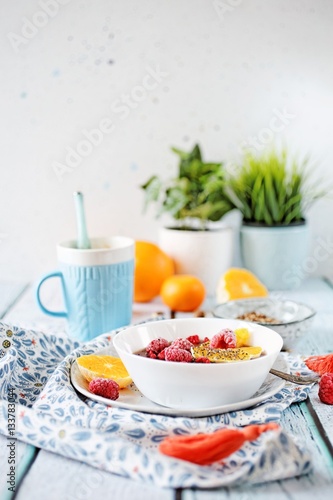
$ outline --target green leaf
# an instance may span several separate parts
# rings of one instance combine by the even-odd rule
[[[151,177],[141,188],[145,191],[145,207],[150,203],[154,203],[159,207],[158,215],[167,212],[177,220],[198,219],[203,226],[207,220],[215,221],[220,219],[225,213],[236,208],[240,210],[245,220],[263,222],[270,225],[277,223],[286,224],[304,217],[304,212],[313,202],[327,194],[326,186],[321,182],[311,180],[312,174],[308,157],[301,161],[288,157],[286,149],[278,152],[274,149],[257,154],[249,152],[245,154],[241,163],[233,175],[226,173],[221,162],[204,162],[202,156],[199,145],[195,144],[193,148],[187,152],[176,148],[172,148],[179,158],[178,170],[174,178],[162,182],[156,175]]]
[[[169,212],[173,217],[179,218],[179,214],[181,210],[185,207],[188,202],[188,198],[180,188],[176,187],[173,187],[166,190],[165,197],[159,215],[165,212]]]
[[[263,193],[262,187],[263,181],[264,180],[262,176],[260,174],[255,180],[253,186],[251,196],[251,205],[252,211],[255,211],[256,205],[258,202],[258,198],[261,197],[261,193]]]
[[[159,198],[162,186],[161,182],[157,176],[152,176],[145,184],[140,187],[144,190],[145,190],[144,211],[144,213],[147,209],[148,205],[152,202],[157,202]]]
[[[264,222],[268,225],[273,225],[273,219],[269,212],[266,210],[265,209],[264,216]]]
[[[279,216],[279,209],[278,204],[273,186],[272,178],[270,172],[267,172],[264,179],[265,187],[266,198],[267,204],[267,208],[271,215],[273,220],[276,222],[278,220]]]
[[[143,190],[149,189],[150,185],[156,182],[156,180],[159,180],[157,176],[155,175],[154,175],[150,177],[146,183],[140,186]]]
[[[304,219],[304,211],[317,199],[325,196],[325,190],[322,182],[317,183],[311,182],[311,172],[309,168],[309,159],[305,158],[302,162],[289,158],[286,149],[279,152],[273,149],[257,154],[248,151],[243,157],[242,163],[230,180],[230,187],[231,193],[226,189],[229,198],[232,202],[241,212],[245,220],[261,222],[271,225],[276,223],[287,224],[294,220]]]
[[[299,209],[299,207],[295,207],[294,210],[293,210],[287,214],[284,220],[285,224],[289,224],[294,221],[300,220],[303,218],[301,213]]]
[[[190,154],[190,159],[197,159],[201,161],[202,161],[202,157],[200,148],[198,144],[196,144]]]
[[[297,207],[301,207],[302,197],[301,193],[299,193],[295,195],[288,199],[285,204],[284,207],[285,212],[289,212]]]
[[[265,202],[265,194],[263,190],[258,193],[257,202],[254,212],[254,219],[259,222],[264,222],[265,220],[265,209],[266,211]]]
[[[187,160],[189,156],[189,153],[183,151],[177,148],[173,147],[170,149],[177,154],[181,159],[182,160]]]

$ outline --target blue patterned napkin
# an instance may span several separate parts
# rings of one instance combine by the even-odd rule
[[[310,389],[287,384],[280,392],[254,408],[209,417],[189,418],[150,414],[104,405],[78,395],[70,383],[70,366],[77,357],[112,347],[112,339],[116,332],[103,335],[81,347],[62,333],[55,335],[29,330],[0,323],[0,432],[8,436],[8,398],[15,398],[17,423],[14,437],[30,444],[123,476],[164,487],[196,487],[205,488],[256,483],[291,477],[307,473],[311,470],[310,456],[301,444],[283,430],[266,432],[255,442],[247,443],[238,451],[220,463],[209,466],[201,466],[162,455],[158,450],[159,443],[167,436],[194,434],[201,432],[212,432],[223,427],[279,421],[283,410],[293,403],[305,400]],[[300,358],[289,357],[291,371],[301,372],[306,370]]]

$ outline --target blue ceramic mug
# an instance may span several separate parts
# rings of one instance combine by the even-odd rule
[[[42,311],[51,316],[67,318],[70,334],[80,341],[87,341],[101,334],[130,323],[132,315],[134,264],[134,252],[135,244],[133,239],[120,236],[108,238],[91,238],[92,249],[76,249],[76,241],[70,241],[59,244],[57,250],[59,270],[45,275],[38,284],[37,291],[37,302]],[[44,306],[40,297],[41,287],[46,280],[56,277],[60,279],[66,311],[51,311]]]

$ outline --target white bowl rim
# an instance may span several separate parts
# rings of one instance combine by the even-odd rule
[[[219,308],[227,305],[228,304],[234,304],[249,303],[260,300],[278,304],[285,304],[286,302],[291,303],[298,306],[303,306],[309,310],[309,315],[301,319],[283,322],[277,323],[254,322],[248,321],[246,322],[253,324],[257,324],[263,326],[270,326],[273,328],[279,326],[283,326],[297,324],[303,321],[310,319],[318,313],[310,306],[302,302],[295,301],[291,299],[279,299],[267,297],[250,297],[252,298],[237,299],[223,303],[217,304],[212,311],[215,318],[226,319],[238,319],[236,318],[230,318],[226,316],[218,316],[216,312]]]
[[[246,327],[254,328],[257,327],[267,330],[280,341],[280,348],[277,349],[265,355],[270,355],[277,351],[277,353],[281,352],[283,345],[283,339],[280,334],[271,328],[269,328],[265,325],[261,325],[253,322],[247,322],[243,320],[237,320],[234,318],[225,318],[211,317],[197,318],[191,317],[193,318],[179,318],[173,319],[155,320],[128,326],[123,329],[114,336],[113,340],[113,344],[119,356],[117,345],[117,337],[120,338],[128,332],[128,330],[146,326],[164,323],[186,322],[191,321],[205,321],[232,320],[241,323]],[[229,365],[229,363],[182,363],[189,368],[191,366],[202,367],[201,369],[208,366],[216,368],[208,368],[213,370],[222,365]],[[234,361],[230,364],[234,365],[243,364],[248,361],[259,363],[266,356],[259,356],[259,357],[247,360]],[[160,362],[161,360],[149,358],[142,356],[141,358],[147,362]],[[133,356],[137,356],[137,353],[125,351],[120,346],[119,349],[127,355]]]

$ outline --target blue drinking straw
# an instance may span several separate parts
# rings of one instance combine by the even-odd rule
[[[83,200],[83,194],[80,192],[74,192],[75,207],[76,211],[78,236],[77,239],[77,249],[91,249],[91,244],[87,232]]]

